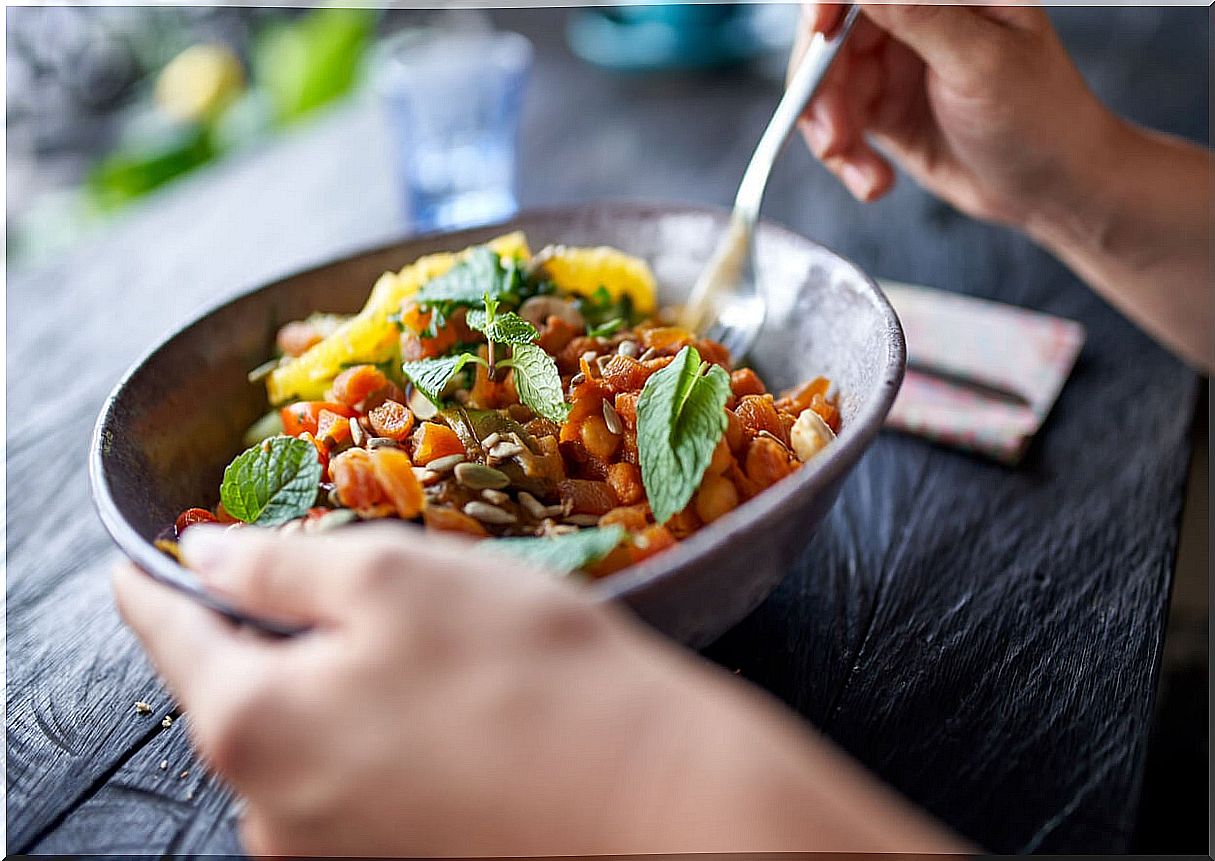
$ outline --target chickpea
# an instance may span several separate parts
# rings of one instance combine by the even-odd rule
[[[732,482],[720,475],[707,474],[694,498],[694,508],[700,519],[706,523],[710,523],[737,507],[739,503],[738,493]]]
[[[602,415],[592,415],[583,420],[580,430],[580,435],[583,445],[589,454],[602,460],[606,460],[614,454],[620,443],[620,437],[609,430]]]
[[[711,463],[707,466],[707,475],[719,475],[723,473],[728,469],[733,458],[727,439],[724,435],[713,452]]]

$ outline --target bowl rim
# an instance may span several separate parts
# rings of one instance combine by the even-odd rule
[[[601,200],[584,203],[530,208],[494,223],[465,228],[414,233],[336,253],[320,262],[241,288],[217,304],[205,306],[165,335],[133,361],[105,398],[96,420],[90,442],[89,473],[92,500],[104,527],[122,552],[154,578],[188,594],[206,606],[234,620],[252,623],[271,633],[292,634],[299,628],[267,619],[250,620],[226,602],[206,590],[196,575],[145,540],[121,513],[106,479],[106,434],[119,401],[132,380],[174,340],[201,321],[278,284],[363,257],[389,252],[404,244],[449,237],[458,241],[460,237],[514,229],[521,220],[556,219],[594,212],[609,215],[694,214],[728,216],[730,210],[716,205],[656,200]],[[603,600],[621,599],[640,592],[690,566],[711,549],[739,538],[755,522],[765,520],[794,498],[819,492],[843,477],[878,433],[900,387],[906,366],[906,342],[899,319],[875,279],[838,251],[769,218],[758,223],[763,231],[824,250],[850,269],[884,324],[887,352],[875,385],[879,388],[834,442],[809,466],[782,481],[655,557],[589,584],[591,595]]]

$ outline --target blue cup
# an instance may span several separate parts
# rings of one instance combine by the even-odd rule
[[[375,64],[375,85],[392,134],[405,214],[413,231],[424,231],[474,226],[507,218],[516,212],[516,144],[524,94],[533,53],[531,43],[518,33],[418,28],[397,33],[381,44]]]

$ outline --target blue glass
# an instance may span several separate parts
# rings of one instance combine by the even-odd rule
[[[382,46],[376,69],[376,85],[392,131],[405,214],[414,230],[421,231],[473,226],[506,218],[516,212],[516,140],[532,52],[530,41],[515,33],[418,29],[397,34]]]

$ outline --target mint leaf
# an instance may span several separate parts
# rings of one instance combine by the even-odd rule
[[[473,309],[466,314],[466,323],[469,327],[486,335],[487,340],[505,344],[530,344],[537,338],[539,333],[531,323],[512,312],[498,313],[489,321],[485,310]]]
[[[575,533],[548,537],[517,537],[497,539],[485,545],[489,549],[498,550],[550,571],[563,574],[580,569],[604,557],[619,545],[626,535],[625,531],[619,524],[606,527],[583,529]]]
[[[309,441],[286,436],[276,436],[251,447],[236,458],[225,470],[220,490],[221,501],[226,511],[241,521],[262,526],[275,526],[304,515],[315,503],[322,474],[315,447]]]
[[[685,346],[668,366],[649,377],[637,402],[637,440],[642,479],[656,522],[662,524],[685,507],[698,487],[727,424],[725,405],[730,393],[729,375],[719,365],[713,365],[703,374],[704,365],[695,347]]]
[[[555,360],[539,346],[532,344],[515,344],[512,349],[512,358],[500,364],[514,368],[514,382],[520,401],[539,415],[559,424],[565,421],[570,408],[564,399],[560,375]]]
[[[442,407],[442,394],[451,378],[470,361],[481,361],[477,356],[467,353],[441,358],[404,362],[401,367],[404,375],[413,385],[420,392],[438,407]]]
[[[468,305],[480,305],[486,294],[495,299],[518,292],[522,276],[516,260],[510,259],[503,261],[487,246],[478,246],[461,262],[445,273],[432,279],[420,288],[414,296],[420,304],[448,303]]]

